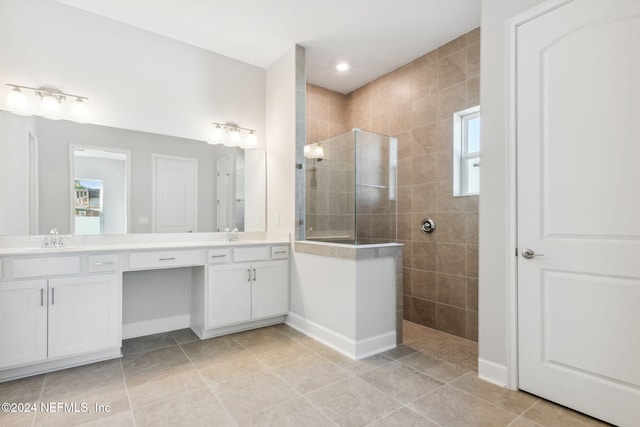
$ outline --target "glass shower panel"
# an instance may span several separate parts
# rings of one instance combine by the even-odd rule
[[[327,139],[319,143],[308,145],[309,149],[305,149],[306,165],[306,240],[316,240],[350,244],[355,244],[355,200],[354,187],[355,165],[353,160],[355,147],[352,132],[348,132]]]
[[[387,243],[396,241],[396,193],[397,143],[395,138],[360,130],[354,130],[305,147],[306,167],[306,239],[336,243],[357,244]]]
[[[356,224],[357,244],[369,244],[394,242],[396,238],[396,184],[397,162],[397,139],[388,136],[366,131],[356,131]]]

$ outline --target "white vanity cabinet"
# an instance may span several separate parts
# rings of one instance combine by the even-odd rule
[[[251,264],[247,263],[234,264],[213,265],[209,267],[207,290],[207,313],[206,328],[212,328],[251,320],[252,315],[251,310],[252,283]]]
[[[288,261],[284,260],[249,263],[240,263],[210,266],[209,271],[207,289],[207,328],[211,328],[288,314],[289,305]]]
[[[0,368],[41,361],[47,359],[47,299],[48,285],[46,279],[0,283]]]
[[[252,317],[253,320],[287,314],[289,310],[289,291],[288,268],[288,261],[282,260],[277,261],[259,262],[252,264],[252,274],[253,272],[251,297]]]
[[[74,277],[70,277],[49,279],[48,338],[48,358],[55,358],[97,351],[121,346],[121,280],[119,274],[102,274]]]
[[[233,332],[282,322],[289,311],[289,279],[288,246],[259,245],[259,246],[210,250],[208,254],[208,265],[206,269],[204,287],[194,285],[192,289],[192,328],[202,339]]]
[[[58,267],[50,272],[53,276],[28,280],[12,280],[0,283],[0,369],[112,349],[118,349],[121,345],[121,274],[102,274],[76,275],[55,277]],[[23,277],[28,274],[21,269],[22,264],[35,263],[40,259],[15,259],[13,263],[14,276]],[[42,271],[32,271],[32,275],[41,275]],[[48,258],[54,266],[56,257]]]

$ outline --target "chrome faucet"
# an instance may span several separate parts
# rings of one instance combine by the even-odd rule
[[[238,228],[234,228],[233,230],[230,230],[228,226],[227,228],[226,226],[225,231],[227,234],[227,240],[230,241],[238,241],[239,239],[239,232]]]
[[[64,246],[63,236],[60,236],[57,229],[53,228],[50,232],[48,236],[45,236],[42,245],[43,248],[60,248]]]

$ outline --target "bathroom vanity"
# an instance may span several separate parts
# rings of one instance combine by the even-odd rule
[[[149,243],[126,243],[58,248],[0,248],[0,381],[117,357],[121,357],[122,331],[123,278],[128,272],[184,268],[191,268],[191,300],[190,328],[202,339],[283,322],[289,310],[289,241],[172,241]]]

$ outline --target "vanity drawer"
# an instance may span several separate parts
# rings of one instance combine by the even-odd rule
[[[106,254],[104,255],[90,255],[88,258],[88,271],[91,273],[95,272],[99,272],[114,271],[119,269],[119,256],[116,254]]]
[[[271,249],[271,258],[274,259],[288,259],[289,255],[289,247],[287,246],[272,246]]]
[[[261,260],[268,260],[270,255],[270,246],[261,246],[259,247],[237,248],[233,250],[234,254],[233,257],[236,262],[254,261]]]
[[[12,279],[48,276],[75,274],[80,272],[80,256],[47,256],[49,257],[29,258],[22,258],[14,259],[12,263]]]
[[[202,250],[185,250],[183,251],[164,251],[146,252],[130,253],[129,266],[132,269],[163,268],[172,268],[197,265],[202,265]]]
[[[208,252],[208,263],[212,264],[227,263],[232,261],[232,251],[229,247],[224,249],[210,249]]]

